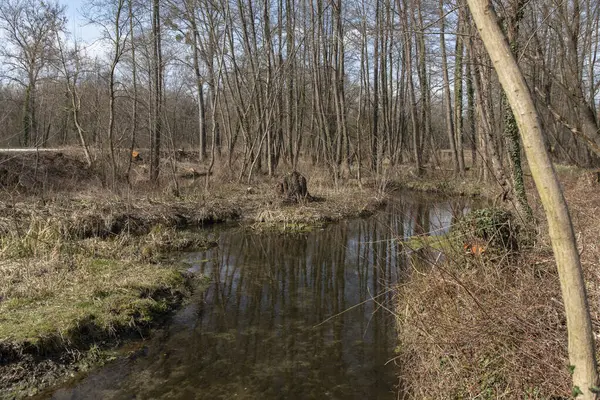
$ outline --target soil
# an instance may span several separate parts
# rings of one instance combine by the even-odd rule
[[[16,153],[0,154],[0,189],[7,194],[37,194],[43,191],[63,191],[101,184],[93,170],[89,169],[84,161],[67,149],[65,152]]]

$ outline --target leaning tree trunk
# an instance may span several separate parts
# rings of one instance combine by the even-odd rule
[[[584,280],[570,216],[562,191],[544,144],[540,120],[527,85],[508,44],[499,26],[496,15],[488,0],[467,0],[479,32],[492,61],[513,112],[521,134],[530,168],[547,217],[550,236],[557,265],[567,320],[569,358],[573,371],[573,392],[579,394],[583,400],[596,399],[598,379],[594,340]]]

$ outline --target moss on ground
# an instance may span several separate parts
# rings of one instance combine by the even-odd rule
[[[178,250],[205,248],[216,245],[203,234],[156,226],[146,235],[138,236],[122,234],[105,238],[69,239],[61,235],[52,221],[35,220],[30,226],[10,236],[4,235],[0,241],[0,392],[11,398],[26,396],[54,383],[76,370],[84,369],[107,358],[111,348],[132,334],[138,337],[164,320],[191,292],[195,277],[187,272],[187,266],[178,264],[176,257],[168,257]]]
[[[63,345],[79,344],[102,339],[116,332],[152,322],[157,316],[165,314],[184,291],[185,279],[181,271],[171,267],[93,258],[76,258],[71,260],[61,260],[41,262],[36,260],[10,261],[1,264],[2,275],[0,288],[4,300],[0,304],[0,343],[9,343],[26,348],[35,347],[42,353],[58,349]]]
[[[413,236],[400,242],[402,245],[414,251],[422,249],[431,249],[443,252],[454,252],[462,249],[462,242],[456,235],[449,233],[450,234],[438,235],[423,235]]]

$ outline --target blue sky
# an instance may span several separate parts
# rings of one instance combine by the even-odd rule
[[[60,4],[63,4],[67,6],[66,15],[67,13],[68,21],[67,28],[75,38],[82,40],[88,43],[90,43],[97,39],[99,35],[97,27],[86,25],[85,20],[80,13],[85,7],[88,0],[58,0]]]

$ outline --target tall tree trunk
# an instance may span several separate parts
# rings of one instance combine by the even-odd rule
[[[430,95],[429,80],[427,74],[426,55],[426,47],[422,12],[423,2],[419,2],[415,7],[414,2],[412,7],[417,9],[418,21],[417,32],[417,51],[418,55],[417,59],[421,99],[421,111],[419,141],[422,153],[424,150],[424,144],[426,140],[430,140],[432,154],[435,152],[431,135],[432,135],[431,118]]]
[[[124,4],[124,0],[119,0],[117,6],[114,24],[114,51],[109,73],[109,105],[108,138],[111,173],[111,180],[110,185],[115,188],[117,176],[117,166],[115,150],[114,136],[115,114],[116,97],[115,88],[115,79],[116,69],[121,57],[122,52],[121,33],[121,16]]]
[[[469,57],[466,63],[466,69],[465,73],[466,77],[467,105],[467,121],[469,129],[469,134],[471,150],[471,170],[474,171],[477,165],[477,152],[478,144],[477,146],[476,128],[475,115],[474,92],[472,73],[472,59]]]
[[[523,172],[521,162],[521,149],[518,129],[517,124],[505,94],[503,92],[502,97],[504,128],[504,138],[507,151],[512,183],[512,197],[516,202],[515,206],[524,224],[530,223],[533,219],[533,213],[527,201],[523,176]],[[523,0],[512,0],[510,4],[506,7],[507,13],[504,18],[504,26],[509,45],[515,57],[518,55],[518,40],[519,24],[523,14],[523,8],[526,2]]]
[[[373,65],[373,108],[372,112],[373,118],[371,147],[372,165],[373,171],[378,174],[380,171],[381,160],[379,160],[379,74],[379,59],[378,52],[379,54],[380,18],[380,0],[375,0],[376,4],[375,19],[376,19],[375,28]]]
[[[476,25],[490,56],[515,117],[520,131],[531,172],[543,205],[548,222],[550,236],[558,270],[567,322],[569,349],[569,358],[573,373],[573,390],[585,400],[596,399],[598,378],[594,339],[584,280],[569,211],[551,161],[546,150],[540,121],[528,87],[498,23],[496,15],[488,0],[467,0]]]
[[[464,176],[465,170],[463,140],[464,136],[463,131],[463,54],[464,50],[462,33],[464,22],[464,13],[463,2],[459,0],[459,8],[457,26],[457,34],[455,40],[455,57],[454,80],[454,109],[455,113],[454,122],[456,141],[456,146],[458,161],[459,174]]]
[[[193,64],[194,69],[198,112],[199,140],[199,160],[200,162],[204,161],[206,157],[207,147],[206,143],[207,139],[206,130],[206,113],[204,97],[204,87],[202,77],[200,71],[199,36],[198,25],[196,19],[196,9],[194,0],[188,1],[188,2],[192,4],[188,4],[188,17],[192,28]]]
[[[295,1],[291,0],[285,0],[285,6],[286,12],[285,16],[286,46],[287,59],[286,89],[287,89],[285,102],[286,110],[286,127],[288,132],[287,151],[289,155],[289,160],[295,172],[297,163],[297,155],[294,144],[296,139],[299,135],[297,131],[297,121],[295,114],[300,105],[297,98],[295,98],[296,89],[295,82],[296,67],[295,58],[295,5]]]
[[[407,1],[403,0],[404,9],[402,14],[403,14],[406,32],[405,35],[406,40],[405,47],[405,67],[408,72],[408,93],[410,104],[410,111],[412,131],[412,137],[413,153],[416,172],[418,176],[421,172],[421,152],[419,138],[420,134],[419,129],[419,122],[417,116],[417,106],[413,75],[412,71],[413,67],[412,38],[412,28],[409,22]]]
[[[151,162],[150,171],[150,180],[155,183],[158,181],[160,165],[160,155],[162,128],[162,89],[163,85],[161,36],[160,13],[160,0],[153,0],[153,18],[152,22],[153,42],[153,64],[154,96],[153,130],[153,141]]]
[[[30,143],[31,136],[32,130],[32,119],[31,110],[32,106],[31,102],[32,92],[32,84],[30,83],[25,90],[25,97],[23,105],[22,127],[23,131],[23,146],[28,147]]]
[[[133,0],[128,0],[129,37],[130,41],[131,51],[133,96],[132,103],[131,128],[131,136],[130,153],[126,175],[128,183],[131,184],[131,178],[130,176],[133,158],[132,156],[136,143],[136,139],[138,112],[138,94],[137,71],[136,46],[134,38],[134,23]]]
[[[454,132],[454,124],[451,98],[446,49],[445,36],[445,22],[444,0],[440,0],[439,3],[440,27],[440,43],[442,62],[442,70],[444,86],[444,106],[446,121],[446,127],[449,144],[452,155],[454,173],[458,174],[460,170],[459,167],[458,154],[456,148],[456,144]]]
[[[332,23],[334,24],[334,76],[333,76],[336,113],[337,137],[336,160],[335,160],[338,170],[341,166],[343,161],[346,168],[348,165],[348,156],[344,149],[345,144],[347,147],[348,140],[345,103],[344,78],[344,52],[342,16],[342,0],[338,0],[333,5]]]

